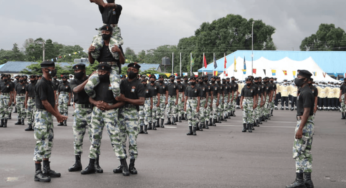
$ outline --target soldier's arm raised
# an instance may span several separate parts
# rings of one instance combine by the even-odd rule
[[[107,6],[106,5],[106,2],[105,4],[103,0],[90,0],[91,3],[94,3],[103,7]]]

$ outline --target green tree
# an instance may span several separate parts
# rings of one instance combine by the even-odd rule
[[[307,37],[301,42],[300,49],[303,51],[345,51],[346,49],[346,35],[344,30],[339,27],[337,29],[334,24],[321,24],[318,29],[316,33],[311,35],[312,36]]]
[[[134,51],[135,50],[130,49],[132,48],[127,47],[125,50],[125,53],[126,63],[131,63],[136,62],[138,61],[137,56]]]

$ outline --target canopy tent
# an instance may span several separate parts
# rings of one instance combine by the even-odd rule
[[[253,73],[253,77],[274,77],[278,79],[278,81],[282,81],[285,79],[289,80],[293,80],[296,76],[298,74],[297,69],[304,69],[309,71],[313,74],[312,78],[316,81],[327,81],[337,82],[323,71],[314,61],[311,57],[308,58],[302,61],[296,61],[286,57],[280,60],[276,61],[272,61],[262,57],[255,61],[253,61],[253,69],[252,66],[252,61],[245,61],[246,67],[245,75],[243,71],[244,67],[244,58],[238,57],[236,60],[236,73],[234,67],[234,63],[225,70],[227,76],[223,73],[219,76],[222,78],[234,76],[240,80],[244,80],[247,76],[251,75],[254,68],[256,73]]]

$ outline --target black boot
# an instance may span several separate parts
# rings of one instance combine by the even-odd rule
[[[146,124],[144,127],[144,134],[148,134],[147,129],[148,126]]]
[[[63,125],[66,126],[67,126],[67,120],[64,120]]]
[[[160,127],[160,119],[157,119],[156,127]]]
[[[11,117],[11,113],[9,113],[9,118],[7,119],[13,119]]]
[[[161,119],[161,128],[165,128],[164,125],[164,119]]]
[[[172,124],[170,120],[170,118],[168,118],[168,122],[163,125],[171,125]]]
[[[138,173],[135,167],[135,159],[131,159],[130,161],[129,168],[129,172],[132,174],[138,174]]]
[[[194,137],[195,136],[197,135],[196,132],[196,126],[198,125],[195,125],[192,129]]]
[[[273,116],[273,110],[271,110],[271,116]]]
[[[43,160],[43,174],[52,178],[59,177],[61,177],[61,174],[52,170],[51,171],[50,165],[50,161],[46,160]]]
[[[127,159],[121,159],[120,161],[123,168],[122,167],[122,172],[123,176],[129,176],[130,175],[126,160]]]
[[[13,113],[17,113],[17,108],[15,106],[15,109]]]
[[[175,117],[172,117],[172,125],[176,125],[175,121],[176,123],[177,121]]]
[[[67,170],[70,172],[74,172],[83,170],[82,169],[81,159],[80,155],[75,155],[75,164]]]
[[[183,122],[182,121],[182,117],[179,117],[179,123]]]
[[[4,125],[4,121],[5,120],[1,119],[0,127],[3,127]]]
[[[99,154],[97,154],[97,157],[95,161],[95,168],[97,173],[103,173],[103,169],[100,167],[99,162]]]
[[[208,121],[205,125],[205,129],[209,129],[208,125]]]
[[[296,173],[296,177],[295,181],[291,184],[286,186],[286,188],[306,188],[303,178],[303,173]]]
[[[4,118],[4,123],[3,128],[7,128],[7,121],[9,120],[5,119]]]
[[[199,123],[195,123],[197,124],[196,127],[196,131],[197,131],[201,130],[199,128]]]
[[[314,188],[314,185],[311,179],[311,172],[309,173],[304,173],[304,183],[307,188]]]
[[[28,128],[24,130],[27,131],[34,131],[33,127],[32,129],[32,124],[30,123],[28,124]]]
[[[121,163],[120,166],[118,166],[115,170],[114,168],[113,173],[122,173],[123,167]]]
[[[189,133],[188,131],[187,135],[193,135],[192,128],[193,127],[189,126]]]
[[[96,173],[95,164],[95,159],[91,159],[89,160],[89,164],[82,172],[81,170],[81,174],[85,175],[88,174]]]
[[[25,125],[25,121],[24,120],[26,119],[22,118],[21,123],[21,125]]]
[[[200,131],[203,131],[203,128],[204,124],[205,123],[201,122],[199,127]],[[198,126],[198,125],[197,124],[197,126]]]
[[[154,122],[153,125],[153,130],[157,130],[156,127],[156,122]]]
[[[211,117],[209,120],[209,126],[213,126],[213,119]]]
[[[248,125],[247,129],[249,133],[252,133],[252,124],[248,124]]]
[[[243,125],[243,129],[242,132],[246,132],[247,130],[245,122]]]
[[[57,125],[60,126],[64,126],[64,122],[61,122]]]
[[[235,112],[234,110],[233,113],[233,117],[236,117]]]
[[[259,118],[258,123],[258,128],[260,123],[261,125],[262,123],[261,118]]]
[[[340,119],[345,119],[345,113],[342,113],[342,118]]]
[[[181,120],[185,120],[185,115],[183,113],[181,116]]]
[[[140,126],[140,129],[139,134],[144,134],[143,127],[144,126]]]
[[[148,126],[147,130],[152,130],[152,123],[149,123],[149,128]]]
[[[21,125],[22,123],[21,124],[21,119],[17,119],[19,120],[14,124],[17,125]]]
[[[186,113],[185,116],[185,120],[188,120],[187,115]]]
[[[50,182],[51,180],[51,178],[50,177],[43,174],[42,171],[41,167],[41,163],[35,163],[35,173],[34,180],[40,182]]]
[[[215,119],[213,119],[213,126],[216,126],[217,120]]]

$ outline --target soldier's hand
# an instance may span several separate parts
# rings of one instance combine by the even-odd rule
[[[157,103],[156,107],[159,107],[160,105],[161,104]]]
[[[199,111],[199,107],[197,107],[196,110],[197,114]]]
[[[91,45],[88,50],[89,54],[90,53],[95,51],[95,47]]]
[[[297,129],[299,130],[296,132],[295,138],[297,139],[301,139],[302,137],[303,131],[301,129]]]
[[[207,108],[208,105],[206,104],[205,103],[204,108]]]
[[[178,105],[178,102],[175,102],[175,105]]]
[[[165,105],[169,104],[168,103],[168,101],[165,101]]]
[[[56,117],[56,118],[59,123],[64,121],[67,120],[68,117],[66,116],[60,115]]]
[[[317,106],[315,106],[314,109],[314,114],[316,114],[317,110]]]
[[[111,48],[113,49],[111,49],[113,53],[117,52],[120,53],[121,51],[117,45],[113,45],[115,46]]]
[[[184,107],[184,111],[186,112],[186,107]]]
[[[256,109],[257,105],[258,104],[254,104],[253,107],[253,109]]]
[[[11,102],[10,103],[9,101],[8,106],[11,107]]]
[[[243,111],[243,106],[241,105],[240,106],[240,107]]]
[[[217,101],[216,106],[219,106],[219,102],[218,103]]]

